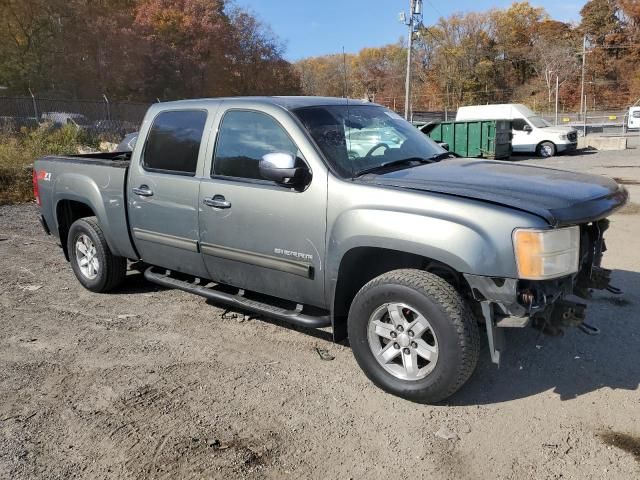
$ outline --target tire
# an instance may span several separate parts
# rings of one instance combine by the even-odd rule
[[[421,270],[403,269],[386,273],[370,281],[356,295],[350,308],[348,320],[348,335],[355,358],[367,377],[380,388],[394,395],[420,403],[435,403],[446,399],[458,390],[471,376],[476,366],[479,354],[479,334],[477,322],[465,301],[451,285],[436,275]],[[389,309],[400,312],[400,317],[396,317],[397,323],[405,321],[403,331],[390,324]],[[383,353],[397,356],[389,363],[379,361]],[[433,361],[429,362],[417,352],[424,353],[426,347]],[[383,331],[384,335],[395,336],[391,339],[378,336],[377,331]],[[418,370],[409,368],[407,364],[417,365]],[[430,327],[419,333],[426,323]],[[407,346],[407,338],[412,339],[411,344]]]
[[[94,217],[87,217],[75,221],[70,228],[67,240],[67,247],[71,266],[77,279],[88,290],[99,293],[103,293],[112,290],[121,284],[125,278],[127,265],[126,258],[113,255],[106,241],[102,230]],[[90,252],[89,257],[81,251],[83,249]],[[91,259],[87,262],[81,261]],[[84,267],[80,263],[85,263]]]
[[[557,151],[555,144],[549,141],[545,141],[540,143],[537,147],[536,152],[539,157],[547,158],[555,156]]]

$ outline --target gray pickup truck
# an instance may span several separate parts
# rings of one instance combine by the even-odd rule
[[[627,190],[608,178],[511,163],[454,158],[407,122],[383,106],[344,99],[308,97],[257,97],[179,101],[153,105],[146,114],[133,152],[45,157],[34,164],[34,187],[45,231],[57,237],[81,285],[97,293],[114,289],[125,280],[128,259],[144,266],[145,277],[150,281],[305,328],[331,328],[336,342],[348,338],[357,362],[373,383],[393,394],[418,402],[439,402],[456,392],[471,376],[479,357],[481,327],[486,331],[491,359],[499,363],[505,328],[536,327],[548,333],[560,333],[563,327],[583,324],[585,305],[573,300],[588,298],[592,289],[609,289],[610,271],[600,267],[609,215],[627,202]]]

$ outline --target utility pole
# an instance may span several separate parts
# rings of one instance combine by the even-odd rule
[[[583,115],[583,112],[586,105],[584,105],[584,83],[585,79],[586,57],[586,44],[587,38],[585,34],[583,37],[582,59],[581,80],[581,94],[580,115]]]
[[[555,124],[557,127],[558,123],[558,106],[559,86],[559,77],[557,73],[556,75],[556,81],[555,102]]]
[[[405,107],[404,116],[406,120],[409,120],[411,111],[410,101],[411,89],[411,57],[412,53],[413,37],[416,27],[421,26],[422,20],[422,0],[410,0],[409,14],[407,20],[403,12],[399,18],[408,26],[408,38],[407,61],[405,85]]]

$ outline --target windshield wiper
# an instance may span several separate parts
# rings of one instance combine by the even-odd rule
[[[354,177],[358,177],[370,173],[374,173],[378,171],[387,169],[392,167],[415,163],[421,164],[426,163],[430,163],[434,160],[432,158],[426,159],[418,157],[407,158],[388,162],[372,167],[358,171],[354,173]]]
[[[433,161],[436,161],[441,160],[446,158],[450,158],[454,156],[451,152],[447,151],[444,152],[432,155],[432,156],[428,158]]]

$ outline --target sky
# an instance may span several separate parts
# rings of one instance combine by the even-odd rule
[[[398,21],[398,14],[403,10],[408,10],[409,0],[236,0],[237,4],[250,10],[271,27],[276,34],[286,45],[285,57],[292,62],[310,56],[342,52],[343,46],[347,53],[354,53],[365,47],[373,47],[395,42],[401,37],[406,36],[406,28]],[[509,6],[513,0],[461,0],[444,2],[440,0],[423,0],[425,25],[434,24],[440,16],[447,16],[455,12],[484,11],[496,7],[500,8]],[[578,20],[580,10],[584,4],[585,0],[530,0],[531,5],[544,7],[553,19],[569,22]]]

